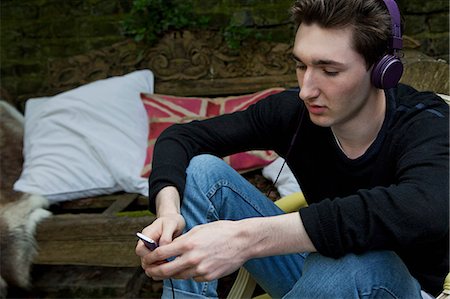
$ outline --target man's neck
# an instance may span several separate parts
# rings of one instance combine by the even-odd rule
[[[378,135],[384,121],[386,109],[386,99],[384,91],[377,89],[371,96],[372,98],[368,100],[368,105],[363,109],[358,117],[342,126],[336,126],[331,128],[338,144],[346,156],[351,159],[355,159],[363,155],[374,141]]]

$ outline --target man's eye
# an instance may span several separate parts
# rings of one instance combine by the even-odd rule
[[[332,76],[330,77],[336,76],[340,73],[337,71],[331,71],[324,69],[323,72],[328,76]]]

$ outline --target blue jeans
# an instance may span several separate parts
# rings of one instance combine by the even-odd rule
[[[361,255],[349,254],[339,259],[328,258],[317,253],[302,253],[268,257],[249,260],[244,265],[261,287],[274,298],[421,298],[419,283],[412,277],[403,263],[395,253],[388,251],[373,251]],[[186,232],[196,225],[219,220],[239,220],[245,218],[278,215],[284,213],[274,203],[219,158],[209,155],[201,155],[192,159],[187,171],[187,181],[181,211],[186,221]],[[217,281],[198,283],[192,280],[178,280],[172,279],[176,298],[217,298]],[[162,298],[172,298],[172,291],[170,282],[165,280]]]

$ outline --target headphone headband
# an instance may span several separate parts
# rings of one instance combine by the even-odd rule
[[[390,48],[393,49],[397,50],[401,50],[402,48],[402,40],[401,25],[401,21],[400,12],[397,3],[393,0],[383,0],[389,12],[391,18],[392,30],[392,36]]]
[[[397,50],[402,50],[402,38],[400,16],[399,8],[394,0],[383,0],[387,8],[390,15],[392,30],[389,42],[389,52],[393,52],[385,55],[377,62],[373,66],[371,77],[372,82],[375,87],[384,89],[391,88],[397,85],[403,73],[403,65],[398,56]]]

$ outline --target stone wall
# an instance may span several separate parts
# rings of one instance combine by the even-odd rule
[[[416,0],[397,0],[403,15],[405,22],[405,34],[409,37],[413,38],[417,43],[418,49],[430,56],[449,62],[449,0],[434,0],[430,1]]]
[[[45,87],[51,74],[48,66],[54,60],[70,57],[106,47],[125,40],[121,23],[124,17],[131,9],[132,0],[70,0],[66,1],[56,0],[0,0],[1,24],[0,28],[1,42],[0,60],[1,64],[1,97],[11,101],[15,98],[36,94]],[[212,27],[226,26],[231,23],[256,26],[264,34],[270,34],[272,41],[291,43],[293,35],[293,27],[289,20],[288,10],[293,0],[272,0],[268,1],[252,0],[219,0],[213,1],[191,0],[196,13],[209,16]],[[399,4],[404,12],[406,23],[407,44],[411,47],[416,47],[426,54],[448,61],[448,46],[449,42],[448,23],[449,0],[424,1],[420,0],[399,0]]]
[[[1,0],[1,82],[2,92],[8,92],[10,97],[15,97],[21,94],[31,94],[40,89],[47,76],[47,64],[53,59],[64,57],[68,57],[106,46],[124,39],[121,32],[120,22],[125,14],[130,8],[131,1],[111,0],[71,0],[67,1],[53,0]]]

